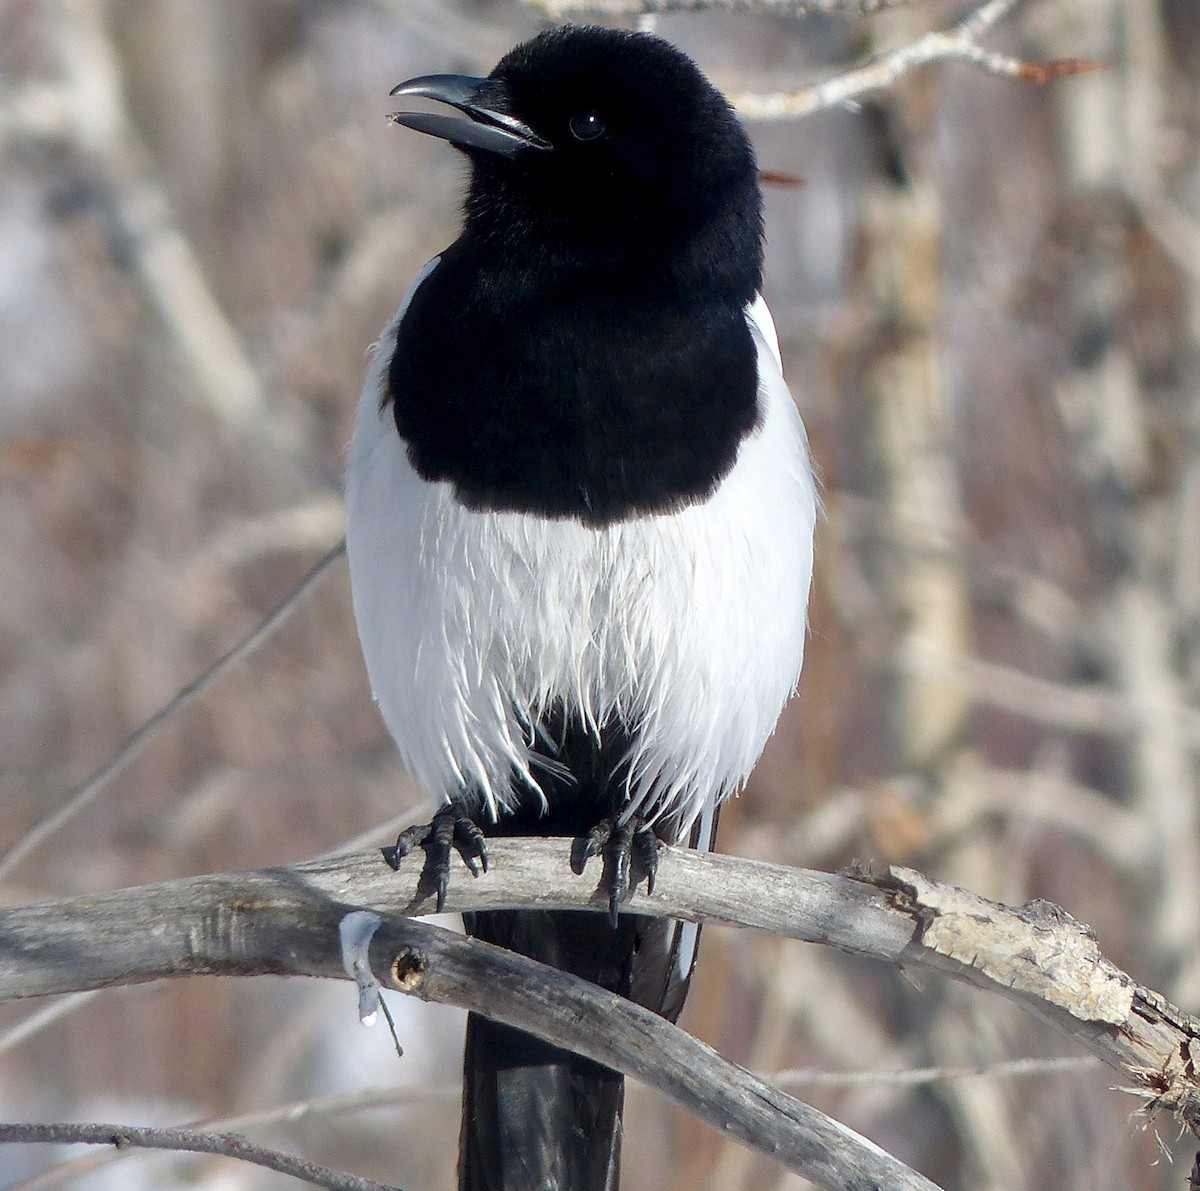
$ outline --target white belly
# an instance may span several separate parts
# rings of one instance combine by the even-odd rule
[[[526,729],[559,702],[596,727],[616,716],[633,731],[627,770],[630,804],[652,819],[678,809],[686,820],[734,790],[747,778],[799,676],[802,659],[816,499],[803,429],[782,379],[769,315],[760,299],[749,314],[759,351],[761,423],[743,442],[734,467],[710,499],[674,514],[646,516],[600,529],[521,513],[471,511],[458,504],[448,483],[425,481],[412,469],[389,408],[380,410],[387,351],[378,354],[360,404],[347,473],[348,548],[355,615],[374,694],[409,771],[436,797],[474,797],[491,816],[510,802],[513,774],[538,784],[537,742]]]

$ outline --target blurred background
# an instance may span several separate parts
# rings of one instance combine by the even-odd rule
[[[1200,6],[1193,0],[1032,0],[986,35],[987,47],[1028,58],[1084,57],[1109,68],[1038,88],[951,63],[912,72],[860,105],[752,127],[762,168],[803,180],[768,187],[768,293],[825,487],[804,681],[749,789],[723,812],[723,850],[811,868],[904,863],[1010,903],[1045,896],[1094,927],[1107,956],[1190,1011],[1200,1010],[1200,705]],[[14,845],[176,691],[258,622],[341,537],[340,474],[367,351],[420,266],[455,236],[463,163],[443,144],[388,127],[389,87],[434,70],[479,73],[548,18],[511,0],[0,0],[0,849]],[[798,944],[710,929],[684,1025],[755,1070],[877,1073],[866,1082],[786,1084],[951,1189],[1181,1188],[1195,1148],[1167,1119],[1145,1120],[1102,1068],[952,1077],[957,1068],[1078,1054],[1066,1041],[995,997]],[[254,1138],[415,1191],[450,1188],[457,1140],[458,1015],[393,1001],[406,1056],[357,1023],[349,986],[300,981],[195,979],[0,1011],[0,1118],[165,1124],[259,1112],[315,1097],[303,1119],[241,1125]],[[165,727],[131,766],[0,877],[1,900],[17,904],[210,871],[288,863],[351,844],[387,843],[396,815],[425,813],[371,705],[339,562],[275,636]],[[768,94],[827,77],[961,17],[969,5],[922,1],[868,17],[681,11],[654,22],[731,94]],[[625,1190],[794,1191],[803,1184],[630,1086]],[[9,1187],[285,1188],[295,1183],[252,1167],[201,1156],[74,1157],[77,1151],[11,1146],[0,1150],[0,1182]],[[893,1073],[929,1066],[946,1077],[910,1083]]]

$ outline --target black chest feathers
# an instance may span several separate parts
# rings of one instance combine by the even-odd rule
[[[536,287],[506,285],[503,272],[472,269],[451,248],[419,288],[402,320],[389,368],[387,394],[413,466],[425,480],[452,482],[459,501],[471,508],[525,512],[601,526],[633,516],[671,511],[710,496],[735,461],[739,443],[757,422],[757,351],[743,311],[732,304],[674,295],[672,302],[625,287],[599,290],[580,280]]]

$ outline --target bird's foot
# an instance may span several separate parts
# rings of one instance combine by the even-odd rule
[[[620,904],[639,877],[634,864],[646,875],[648,893],[653,893],[657,872],[660,843],[652,828],[638,815],[623,818],[618,814],[603,819],[592,828],[583,840],[578,868],[579,872],[590,858],[600,855],[611,865],[609,884],[609,915],[612,926],[616,929]]]
[[[488,854],[484,835],[474,821],[457,807],[447,804],[436,811],[430,823],[411,827],[400,833],[394,846],[381,849],[384,860],[393,870],[398,870],[402,859],[418,846],[425,850],[426,857],[419,888],[423,892],[436,891],[438,913],[443,911],[449,882],[451,849],[456,849],[473,877],[488,871]]]

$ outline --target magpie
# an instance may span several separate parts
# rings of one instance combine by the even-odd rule
[[[440,802],[431,824],[405,833],[385,854],[392,864],[421,844],[443,898],[452,848],[486,866],[486,837],[526,834],[572,837],[607,862],[610,912],[485,911],[466,916],[469,933],[585,978],[675,1019],[694,964],[697,929],[619,912],[632,878],[653,875],[659,841],[711,846],[718,804],[745,782],[797,681],[802,661],[817,498],[804,429],[783,379],[776,332],[762,298],[763,226],[754,151],[729,104],[687,56],[657,36],[590,26],[551,29],[509,51],[485,79],[435,73],[397,85],[393,95],[436,101],[439,110],[397,112],[395,123],[447,141],[466,154],[469,176],[460,237],[421,271],[377,345],[356,418],[347,471],[348,550],[354,612],[374,695],[408,769]],[[459,1177],[462,1191],[610,1191],[618,1186],[623,1081],[616,1072],[474,1014],[468,1019]]]

